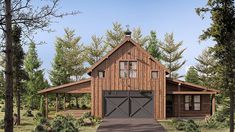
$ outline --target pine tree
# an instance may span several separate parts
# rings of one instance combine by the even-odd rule
[[[19,126],[20,122],[20,118],[21,96],[21,92],[23,88],[23,81],[26,80],[26,74],[23,68],[24,60],[24,56],[25,54],[22,47],[21,40],[21,28],[17,26],[13,26],[12,34],[13,42],[13,53],[14,51],[13,58],[13,82],[14,94],[17,105],[17,123]]]
[[[188,82],[196,84],[200,84],[200,81],[198,73],[192,65],[191,68],[190,66],[187,72],[185,77],[185,81]]]
[[[82,44],[80,44],[81,37],[75,37],[75,30],[65,29],[65,36],[62,38],[57,38],[56,45],[56,56],[55,56],[53,64],[52,63],[53,68],[51,72],[50,73],[50,79],[52,83],[54,86],[59,85],[70,82],[75,81],[81,79],[84,74],[86,70],[85,66],[84,68],[85,54],[84,49]]]
[[[161,60],[161,54],[162,54],[160,50],[160,42],[157,38],[156,33],[155,31],[152,31],[151,30],[149,39],[148,44],[145,49],[156,59],[159,61]]]
[[[148,40],[148,37],[147,36],[143,36],[142,33],[141,28],[139,27],[135,28],[133,30],[132,36],[133,40],[134,40],[143,47],[145,47]]]
[[[27,93],[26,98],[28,107],[31,109],[39,108],[40,97],[37,93],[38,91],[43,89],[47,87],[47,85],[45,82],[44,77],[43,70],[40,68],[42,63],[39,59],[37,54],[36,47],[35,43],[30,43],[29,46],[29,48],[24,61],[24,68],[27,74],[28,78],[26,82],[26,88]]]
[[[178,78],[183,77],[178,75],[177,71],[178,70],[184,65],[186,61],[185,60],[181,61],[181,60],[183,56],[182,55],[185,50],[186,49],[180,49],[180,46],[181,48],[183,42],[175,43],[174,40],[174,36],[172,32],[171,34],[167,34],[165,35],[165,39],[163,43],[161,44],[162,54],[162,60],[167,68],[171,71],[170,72],[169,76],[174,78]]]
[[[110,50],[117,46],[117,45],[121,43],[124,38],[125,34],[125,30],[124,30],[122,25],[120,23],[116,22],[113,23],[113,28],[111,30],[107,30],[106,34],[106,38],[105,43],[106,44],[108,48],[106,49]],[[132,39],[142,46],[142,47],[146,47],[145,46],[148,40],[148,37],[147,36],[143,36],[142,33],[141,28],[139,27],[135,28],[133,28],[132,37]]]
[[[103,38],[102,37],[98,37],[94,35],[92,37],[92,41],[91,45],[87,46],[86,49],[86,61],[91,65],[92,65],[96,62],[101,58],[103,57],[106,50],[107,46],[103,44],[103,40],[102,40]]]
[[[124,37],[125,36],[124,31],[121,24],[117,22],[114,22],[113,24],[113,28],[111,30],[107,30],[106,35],[106,39],[105,43],[108,47],[109,46],[110,49],[112,49],[118,45],[119,44],[120,44]]]
[[[210,25],[203,33],[200,37],[201,40],[206,40],[204,39],[212,38],[216,43],[213,49],[216,57],[222,68],[222,76],[223,81],[222,85],[230,100],[230,132],[234,132],[234,104],[235,76],[235,24],[235,9],[234,0],[208,0],[208,1],[205,7],[200,8],[196,9],[196,11],[200,16],[204,17],[204,13],[211,13],[210,17],[212,21]]]
[[[218,62],[214,56],[212,51],[211,51],[209,47],[208,49],[204,50],[201,55],[200,55],[195,59],[199,62],[198,63],[195,67],[199,74],[199,78],[201,82],[201,85],[205,86],[209,88],[211,88],[218,89],[216,88],[220,85],[219,72],[218,74],[219,67]]]

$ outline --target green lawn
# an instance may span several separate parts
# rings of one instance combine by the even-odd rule
[[[27,117],[22,115],[25,113],[25,110],[22,110],[21,113],[21,125],[17,126],[14,127],[14,132],[32,132],[33,129],[34,131],[35,126],[34,122],[33,117]],[[83,132],[95,132],[98,126],[95,126],[91,127],[80,127],[80,131]],[[4,119],[4,112],[0,112],[0,120]],[[34,116],[37,112],[38,111],[33,111]],[[0,132],[2,132],[5,130],[1,129],[0,128]],[[0,106],[1,107],[0,109],[1,111],[2,105],[0,105]]]

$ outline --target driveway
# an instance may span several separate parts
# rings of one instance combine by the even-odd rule
[[[160,125],[161,124],[157,122],[153,119],[146,119],[140,118],[132,119],[134,118],[116,119],[109,119],[105,118],[99,127],[98,126],[97,132],[165,132],[165,131],[164,127]]]

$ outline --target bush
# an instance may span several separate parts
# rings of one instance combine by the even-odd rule
[[[42,125],[40,124],[36,126],[34,131],[37,132],[46,132],[48,130]]]
[[[193,120],[188,120],[186,123],[185,127],[185,131],[188,132],[200,132],[199,127]]]
[[[78,122],[80,126],[90,126],[98,124],[101,122],[101,118],[97,117],[91,115],[91,112],[86,112],[80,117],[82,118],[79,118]]]
[[[173,119],[172,122],[173,126],[178,130],[183,131],[181,130],[185,130],[185,128],[186,122],[180,119]]]
[[[78,132],[78,127],[77,120],[71,116],[67,116],[58,115],[52,120],[51,124],[51,127],[52,131],[59,132]]]
[[[0,129],[4,129],[5,123],[4,125],[4,120],[0,120]]]
[[[180,119],[173,119],[172,122],[173,126],[178,130],[180,131],[193,132],[200,132],[199,127],[196,123],[192,120],[185,121]]]
[[[208,116],[205,118],[205,122],[204,127],[209,128],[221,128],[228,127],[229,125],[229,109],[227,107],[223,107],[222,110],[218,111],[212,116]]]
[[[1,112],[5,112],[5,107],[4,105],[1,109]]]
[[[34,117],[34,115],[33,115],[31,110],[27,110],[23,115],[24,116],[30,117]]]

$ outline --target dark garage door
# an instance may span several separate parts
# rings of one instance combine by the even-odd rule
[[[104,91],[104,115],[105,117],[114,118],[130,118],[128,117],[137,118],[153,118],[153,108],[154,108],[152,92],[150,91],[108,91]]]

